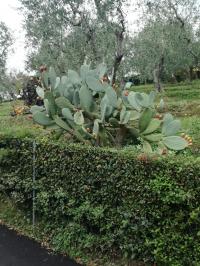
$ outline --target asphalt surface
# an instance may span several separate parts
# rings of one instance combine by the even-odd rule
[[[54,255],[50,254],[47,250],[43,248],[36,242],[25,237],[19,235],[15,232],[8,229],[4,226],[0,225],[0,266],[81,266],[70,259],[59,255]]]

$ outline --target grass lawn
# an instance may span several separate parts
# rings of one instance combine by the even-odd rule
[[[14,102],[7,102],[0,104],[0,136],[1,134],[8,135],[12,135],[17,137],[21,136],[22,137],[33,137],[39,134],[44,134],[45,131],[39,126],[33,123],[33,121],[29,119],[28,115],[21,115],[13,117],[9,114],[13,111],[13,106],[15,105],[19,106],[23,104],[23,102],[21,101],[16,101]]]
[[[193,149],[196,153],[200,153],[200,80],[189,83],[182,83],[174,85],[170,84],[164,86],[164,92],[158,97],[164,99],[166,105],[165,112],[169,112],[182,121],[182,125],[183,129],[187,134],[192,136],[194,140],[194,145]],[[154,89],[153,85],[146,85],[142,86],[138,86],[132,87],[132,90],[142,92],[149,92]]]
[[[170,112],[176,117],[180,118],[182,122],[183,129],[187,134],[192,136],[194,140],[194,145],[192,149],[196,154],[200,154],[200,81],[194,81],[191,83],[182,83],[174,85],[170,84],[166,85],[163,93],[158,98],[163,98],[166,104],[165,108],[165,112]],[[28,115],[22,115],[15,117],[11,117],[10,113],[13,109],[13,104],[20,105],[23,103],[18,101],[13,103],[8,102],[6,103],[0,104],[0,134],[12,135],[16,136],[24,136],[33,137],[39,134],[44,135],[50,133],[42,129],[40,126],[33,123],[28,117]],[[154,89],[153,85],[144,85],[132,87],[132,90],[142,92],[149,92]]]

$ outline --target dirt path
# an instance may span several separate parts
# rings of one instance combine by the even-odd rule
[[[17,235],[14,231],[9,230],[4,226],[0,225],[0,266],[77,266],[80,265],[67,258],[62,256],[57,256],[49,254],[47,250],[43,248],[37,243],[25,237]]]

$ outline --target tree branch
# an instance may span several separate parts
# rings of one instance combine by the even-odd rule
[[[176,19],[180,22],[181,28],[184,32],[186,32],[185,27],[185,23],[184,21],[178,13],[177,9],[176,8],[172,2],[171,1],[171,0],[169,2],[169,4],[170,6],[174,12]],[[196,54],[188,47],[188,52],[193,56],[196,63],[196,65],[198,65],[199,59],[198,55]],[[183,38],[187,43],[189,47],[189,45],[190,45],[192,41],[191,38],[190,38],[185,35]]]

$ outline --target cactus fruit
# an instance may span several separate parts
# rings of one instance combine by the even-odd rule
[[[129,91],[127,90],[124,91],[124,96],[128,97],[129,93]]]
[[[193,141],[192,138],[184,133],[183,134],[182,132],[181,137],[188,142],[188,146],[192,146],[193,145]]]
[[[42,65],[42,67],[41,65],[39,69],[41,73],[44,73],[42,72],[47,71],[47,67],[44,65]]]

